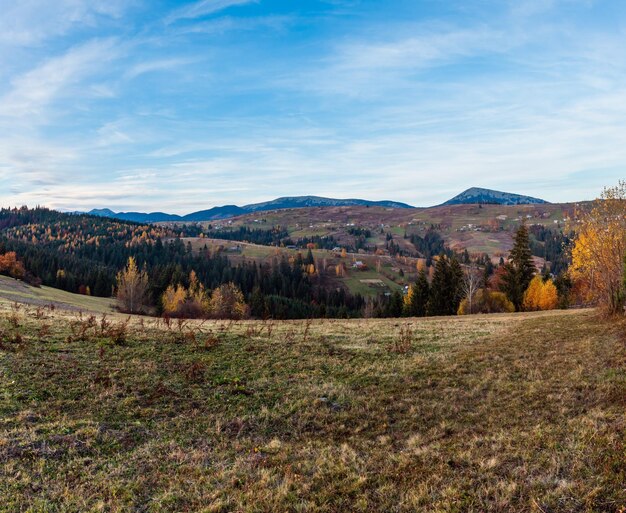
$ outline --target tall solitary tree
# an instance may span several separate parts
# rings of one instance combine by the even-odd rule
[[[504,264],[504,271],[502,278],[501,290],[506,293],[507,297],[514,305],[517,311],[522,309],[524,294],[536,272],[536,268],[533,262],[529,239],[529,232],[526,225],[522,224],[516,232],[513,247],[510,253],[508,262]]]
[[[147,305],[148,277],[147,273],[144,268],[141,272],[138,268],[134,257],[129,257],[126,267],[117,274],[117,291],[116,296],[120,310],[129,313],[142,313]]]

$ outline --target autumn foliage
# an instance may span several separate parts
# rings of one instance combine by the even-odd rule
[[[479,289],[475,294],[472,306],[471,313],[511,313],[515,311],[514,305],[507,297],[505,293],[488,289]],[[470,308],[469,301],[466,297],[461,303],[458,310],[458,315],[466,315],[470,314]]]
[[[187,288],[181,284],[168,286],[161,299],[162,303],[163,315],[171,317],[200,318],[207,317],[210,312],[208,296],[203,285],[199,281],[195,272],[191,271],[189,278],[189,287]]]
[[[549,310],[557,308],[559,299],[557,289],[552,280],[548,280],[544,281],[541,276],[537,275],[532,280],[528,288],[524,293],[523,306],[524,310],[528,311]]]
[[[120,271],[117,276],[117,290],[116,297],[118,302],[118,306],[121,311],[129,313],[143,313],[148,302],[147,291],[148,293],[148,280],[147,271],[139,269],[134,258],[130,256],[124,270]]]
[[[209,303],[210,313],[212,317],[218,318],[241,319],[248,315],[248,308],[245,302],[244,297],[240,289],[233,283],[227,283],[220,286],[213,291]]]
[[[0,256],[0,274],[4,274],[12,277],[18,279],[23,279],[25,275],[25,270],[23,264],[18,260],[15,252],[8,252]]]
[[[571,274],[577,288],[583,292],[583,299],[603,306],[610,313],[617,313],[622,311],[624,304],[623,280],[624,272],[624,259],[626,255],[626,181],[620,181],[617,186],[605,189],[600,199],[596,200],[590,210],[582,213],[580,225],[572,252]]]

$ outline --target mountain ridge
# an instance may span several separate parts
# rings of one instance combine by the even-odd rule
[[[405,203],[388,200],[373,201],[354,198],[340,199],[307,195],[305,196],[292,196],[280,197],[273,200],[259,203],[248,204],[243,206],[231,205],[218,206],[194,212],[183,216],[161,212],[144,213],[140,212],[115,212],[108,208],[98,209],[93,209],[87,214],[143,223],[170,222],[192,222],[217,221],[251,213],[296,208],[351,206],[376,206],[385,208],[402,209],[417,208]],[[468,204],[495,204],[506,205],[549,204],[545,200],[523,195],[476,187],[472,187],[438,206],[446,206]]]
[[[158,212],[149,213],[133,212],[114,212],[109,208],[91,210],[86,214],[115,218],[127,221],[142,222],[195,222],[220,220],[250,213],[297,208],[343,206],[377,206],[387,208],[404,208],[409,209],[414,207],[405,203],[386,200],[377,201],[358,199],[339,199],[314,196],[288,196],[265,202],[245,205],[241,207],[234,205],[219,206],[191,213],[183,216]]]
[[[544,204],[550,204],[547,201],[529,196],[477,187],[472,187],[443,203],[439,206],[446,206],[464,204],[488,204],[511,205]]]

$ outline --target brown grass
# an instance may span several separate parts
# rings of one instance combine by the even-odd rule
[[[36,318],[34,307],[20,308],[16,328],[9,307],[0,308],[0,511],[82,512],[87,511],[155,511],[460,512],[505,511],[569,512],[582,511],[617,512],[626,505],[626,342],[626,324],[598,318],[593,311],[577,311],[414,320],[263,322],[190,322],[181,328],[195,337],[174,337],[178,329],[161,321],[132,318],[127,324],[125,344],[117,344],[101,328],[101,320],[55,310]],[[106,329],[126,322],[126,317],[111,315]]]

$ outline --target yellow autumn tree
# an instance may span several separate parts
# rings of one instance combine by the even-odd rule
[[[214,317],[222,319],[240,319],[247,316],[248,308],[245,302],[243,294],[239,288],[233,283],[228,283],[220,286],[213,291],[209,302],[211,315]]]
[[[594,201],[592,207],[579,214],[580,222],[572,251],[571,277],[584,290],[586,299],[605,308],[608,313],[614,314],[623,311],[624,299],[623,287],[624,261],[626,254],[626,181],[620,181],[617,186],[605,189],[600,198]]]
[[[147,273],[145,269],[139,270],[134,257],[129,257],[126,267],[117,274],[117,288],[116,297],[119,309],[124,312],[129,313],[142,313],[145,309],[147,305],[148,277]]]
[[[544,281],[538,274],[532,280],[527,290],[525,291],[523,301],[523,308],[527,311],[548,310],[555,309],[558,304],[558,294],[557,289],[552,280],[548,280]]]
[[[183,285],[176,285],[178,286],[169,285],[161,298],[164,315],[171,317],[180,315],[186,300],[187,292]]]
[[[210,309],[208,296],[203,284],[198,279],[196,273],[192,270],[190,274],[189,281],[190,285],[188,290],[187,301],[189,314],[194,317],[203,317],[207,315]]]
[[[403,300],[403,307],[405,311],[409,310],[410,306],[411,305],[413,300],[414,290],[412,286],[409,286],[408,289],[407,293],[404,295]]]
[[[543,281],[541,275],[536,275],[531,281],[528,287],[524,293],[523,302],[523,310],[529,311],[540,310],[539,306],[543,287]]]
[[[182,284],[176,286],[170,285],[163,294],[161,300],[164,315],[171,317],[199,318],[208,316],[210,307],[208,297],[203,284],[198,279],[196,273],[192,270],[189,277],[189,287],[185,288]]]
[[[558,292],[556,286],[552,280],[546,280],[543,284],[539,301],[539,310],[549,310],[556,309],[558,305]]]

